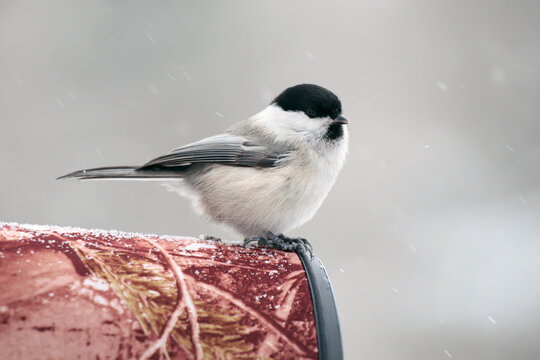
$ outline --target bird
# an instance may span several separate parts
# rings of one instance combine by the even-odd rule
[[[288,238],[285,233],[304,224],[314,216],[332,187],[344,163],[348,150],[348,119],[343,115],[341,102],[335,94],[322,86],[311,84],[299,84],[285,89],[260,112],[234,125],[222,133],[179,147],[140,166],[118,166],[94,168],[76,171],[57,178],[85,180],[101,179],[156,180],[190,200],[196,212],[213,222],[224,225],[244,237],[244,246],[254,242],[261,246],[287,251],[312,252],[312,246],[305,238]]]

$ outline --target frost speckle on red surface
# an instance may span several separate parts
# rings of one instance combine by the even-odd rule
[[[313,309],[307,280],[297,254],[264,249],[246,249],[235,245],[190,238],[48,226],[0,223],[0,285],[4,291],[0,295],[0,347],[15,357],[38,358],[45,356],[57,358],[74,358],[80,355],[95,357],[113,354],[127,358],[155,355],[166,343],[166,352],[173,358],[216,358],[227,357],[289,359],[316,359],[318,355]]]

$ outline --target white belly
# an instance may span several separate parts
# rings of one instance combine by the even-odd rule
[[[279,235],[301,225],[313,217],[331,188],[343,163],[346,152],[346,143],[323,158],[314,153],[302,156],[303,166],[257,169],[252,168],[215,165],[193,186],[192,198],[198,211],[212,220],[229,226],[245,237],[263,236],[267,230]]]

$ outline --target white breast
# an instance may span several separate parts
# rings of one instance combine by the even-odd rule
[[[323,156],[320,154],[312,154],[310,165],[306,165],[301,173],[296,174],[294,184],[290,185],[296,188],[294,192],[298,195],[290,201],[288,208],[289,217],[283,217],[282,222],[283,232],[299,227],[311,219],[319,208],[334,184],[338,174],[344,162],[347,151],[347,139],[343,139],[342,143],[337,147],[328,152]]]
[[[263,236],[267,230],[279,235],[303,224],[312,218],[332,187],[343,164],[347,150],[347,133],[338,145],[318,153],[312,149],[299,150],[289,160],[294,166],[289,165],[282,167],[260,169],[214,165],[205,174],[201,174],[197,183],[190,196],[199,212],[212,220],[229,226],[245,237]]]

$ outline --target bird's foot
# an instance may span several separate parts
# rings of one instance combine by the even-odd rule
[[[266,237],[253,237],[245,239],[243,245],[244,247],[251,243],[256,242],[260,246],[278,250],[290,252],[295,251],[302,254],[309,253],[310,258],[313,258],[312,246],[308,240],[303,238],[289,238],[282,234],[276,236],[276,235],[269,231],[265,232]]]
[[[312,255],[312,249],[313,249],[311,244],[307,239],[299,237],[297,238],[290,238],[282,234],[281,234],[277,236],[284,241],[288,243],[300,243],[305,249],[307,251]]]

